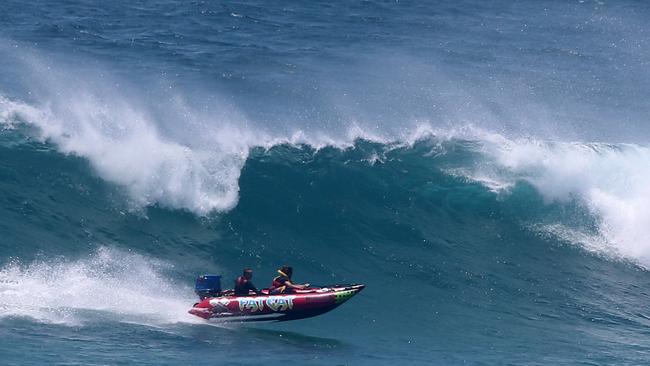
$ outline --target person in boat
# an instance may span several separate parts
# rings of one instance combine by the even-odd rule
[[[279,276],[275,277],[269,290],[269,294],[275,295],[276,294],[283,294],[295,292],[295,290],[299,290],[304,289],[309,287],[311,285],[309,283],[303,284],[296,284],[292,283],[291,279],[292,273],[292,267],[286,265],[281,267],[278,271]]]
[[[253,272],[251,268],[247,268],[243,270],[243,275],[238,277],[235,281],[235,285],[234,290],[236,296],[248,296],[252,290],[256,295],[262,295],[262,292],[255,287],[252,282]]]

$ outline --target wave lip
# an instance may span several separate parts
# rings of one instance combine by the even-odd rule
[[[650,211],[650,147],[628,144],[545,142],[530,139],[520,140],[510,140],[503,138],[497,143],[488,142],[483,144],[482,151],[487,161],[467,176],[490,187],[509,190],[518,180],[532,184],[548,203],[555,202],[564,203],[574,200],[581,202],[597,220],[598,234],[588,248],[600,248],[603,252],[637,260],[645,265],[650,265]],[[583,244],[587,235],[580,234],[576,238],[576,243]],[[562,237],[567,237],[564,229]]]
[[[103,179],[118,184],[126,189],[134,207],[139,208],[154,204],[175,208],[186,209],[203,216],[212,211],[225,211],[235,206],[238,198],[238,180],[240,172],[248,154],[248,147],[245,143],[215,144],[209,148],[191,147],[163,137],[147,115],[123,101],[114,101],[110,106],[91,97],[80,97],[72,104],[38,108],[27,104],[0,98],[0,122],[8,129],[19,123],[25,123],[37,127],[40,140],[53,142],[59,151],[66,154],[72,154],[86,158]]]

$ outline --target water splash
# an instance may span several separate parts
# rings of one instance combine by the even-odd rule
[[[42,322],[70,325],[78,325],[104,317],[114,320],[126,322],[135,322],[154,325],[182,322],[195,322],[186,312],[194,297],[190,289],[171,280],[163,274],[171,265],[127,251],[123,251],[106,247],[101,247],[84,258],[74,260],[60,259],[38,260],[28,264],[12,261],[0,269],[0,317],[28,317]]]

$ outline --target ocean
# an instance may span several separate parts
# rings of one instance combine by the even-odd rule
[[[351,1],[319,2],[257,1],[2,1],[0,8],[0,365],[640,365],[650,363],[650,102],[650,3],[639,1]],[[250,324],[208,322],[186,313],[197,299],[192,286],[198,274],[221,274],[227,288],[244,267],[252,267],[256,286],[268,287],[279,265],[293,265],[295,281],[315,284],[364,283],[367,289],[334,311],[308,320]]]

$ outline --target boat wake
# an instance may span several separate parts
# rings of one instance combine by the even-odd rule
[[[16,260],[9,262],[0,269],[0,318],[11,317],[23,317],[46,323],[74,326],[104,320],[154,325],[169,324],[181,322],[194,322],[191,316],[186,314],[188,304],[193,298],[190,288],[179,284],[169,279],[164,273],[170,269],[170,264],[127,251],[101,247],[83,259],[71,261],[64,258],[41,260],[37,260],[29,264],[23,264]]]

